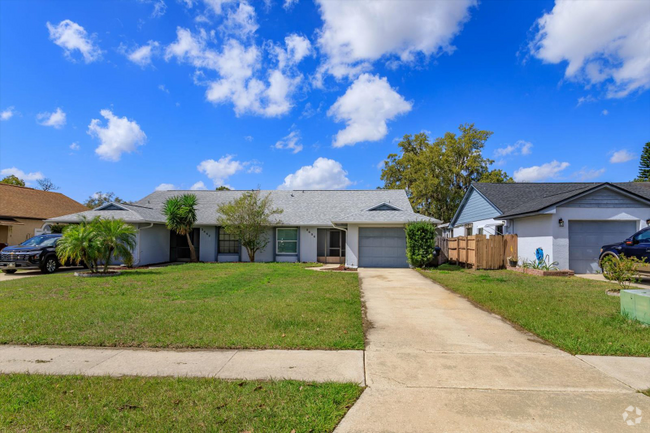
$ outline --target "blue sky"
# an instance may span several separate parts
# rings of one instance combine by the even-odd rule
[[[599,2],[533,1],[375,2],[180,0],[48,1],[10,0],[0,3],[0,169],[3,175],[17,172],[33,186],[40,176],[48,177],[68,196],[81,201],[97,191],[112,191],[126,200],[137,200],[157,188],[187,189],[227,185],[233,188],[374,188],[381,185],[379,163],[396,150],[400,136],[428,131],[434,139],[466,122],[494,132],[483,154],[521,181],[626,181],[635,178],[640,150],[650,137],[650,3],[641,1]]]

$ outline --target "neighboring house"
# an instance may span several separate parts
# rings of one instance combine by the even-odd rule
[[[54,192],[48,192],[31,188],[5,184],[0,184],[0,244],[16,245],[34,236],[36,231],[41,229],[46,219],[89,209],[85,206],[60,193]]]
[[[404,228],[406,223],[414,221],[428,221],[436,223],[441,221],[414,213],[404,190],[307,190],[285,191],[261,191],[262,195],[271,194],[272,206],[282,209],[283,213],[277,216],[278,223],[268,229],[269,246],[256,254],[256,261],[344,263],[347,267],[406,267],[406,244]],[[132,204],[110,203],[90,211],[50,219],[49,222],[75,223],[82,217],[119,218],[138,227],[137,246],[134,252],[134,264],[140,265],[189,259],[189,248],[185,237],[167,230],[162,209],[167,198],[189,191],[157,191]],[[249,261],[246,251],[237,240],[217,225],[217,207],[241,196],[245,191],[191,191],[198,198],[197,223],[191,236],[200,260],[206,262]]]
[[[635,182],[619,183],[474,183],[467,192],[450,224],[453,229],[453,236],[462,236],[476,234],[518,234],[518,254],[520,259],[534,260],[536,248],[541,247],[551,262],[558,262],[558,268],[573,270],[577,273],[594,273],[598,271],[598,258],[601,245],[622,241],[650,223],[650,183]]]

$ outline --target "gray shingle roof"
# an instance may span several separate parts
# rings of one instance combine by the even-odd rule
[[[580,194],[605,185],[611,185],[646,200],[650,200],[650,182],[627,182],[619,183],[593,182],[591,183],[474,183],[472,186],[503,213],[498,218],[504,218],[536,212]]]
[[[411,211],[397,210],[376,210],[372,211],[366,210],[365,211],[357,212],[333,219],[334,223],[342,224],[355,223],[405,223],[419,221],[427,221],[433,223],[439,223],[442,221],[415,213]]]
[[[387,203],[404,210],[398,211],[374,211],[365,213],[378,213],[372,218],[378,218],[377,222],[381,222],[382,214],[390,223],[396,216],[396,212],[408,222],[424,217],[414,213],[404,190],[298,190],[292,191],[273,190],[260,192],[264,195],[270,194],[274,207],[283,209],[283,213],[278,216],[282,225],[299,225],[330,226],[332,221],[342,221],[343,217],[363,212],[372,207],[383,203]],[[197,225],[216,225],[217,207],[238,197],[247,191],[173,191],[157,191],[130,205],[120,205],[128,209],[124,211],[114,210],[94,210],[52,219],[51,222],[77,222],[81,215],[91,218],[99,216],[110,218],[121,218],[130,223],[164,223],[165,219],[161,211],[165,202],[169,197],[190,192],[198,197],[197,218]]]

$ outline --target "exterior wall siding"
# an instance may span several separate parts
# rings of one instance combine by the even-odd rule
[[[565,204],[561,207],[570,208],[641,208],[648,207],[647,205],[626,195],[620,193],[609,188],[603,188],[592,193]]]
[[[545,255],[548,254],[550,262],[555,261],[553,248],[554,242],[551,225],[554,220],[551,215],[538,215],[515,220],[512,228],[514,233],[518,235],[518,254],[520,262],[524,260],[535,260],[535,252],[537,248],[542,248]]]
[[[42,220],[22,218],[15,218],[15,220],[23,224],[20,225],[3,226],[3,235],[7,235],[5,239],[4,236],[0,241],[7,244],[9,246],[17,245],[34,236],[35,236],[35,230],[40,229],[44,223]]]
[[[299,240],[300,240],[299,244],[300,262],[317,262],[317,227],[301,227],[300,230]]]
[[[134,261],[137,260],[136,264],[141,266],[149,264],[167,262],[170,260],[170,231],[163,225],[157,224],[150,227],[148,224],[140,224],[137,237],[137,257],[134,257]]]
[[[461,210],[457,220],[454,225],[456,226],[477,221],[490,219],[500,215],[500,212],[498,211],[476,191],[472,189],[468,198],[464,206]]]
[[[217,257],[217,229],[214,225],[209,227],[200,227],[200,243],[199,260],[205,262],[215,262]]]
[[[349,224],[348,226],[346,240],[346,251],[345,266],[352,268],[358,268],[359,246],[359,242],[358,238],[359,234],[359,225]]]
[[[255,262],[273,262],[275,257],[275,228],[271,228],[265,231],[267,236],[268,236],[269,242],[265,248],[257,252],[255,258]],[[250,262],[250,259],[246,250],[242,245],[241,252],[241,261],[246,262]]]

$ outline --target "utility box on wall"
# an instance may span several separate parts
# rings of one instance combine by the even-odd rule
[[[631,318],[650,325],[650,290],[646,289],[640,289],[636,290],[624,290],[620,292],[621,306],[621,314],[625,315]]]

